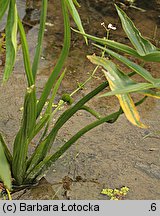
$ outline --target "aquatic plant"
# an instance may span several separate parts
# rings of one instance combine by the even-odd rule
[[[101,39],[85,34],[76,6],[79,6],[76,0],[61,0],[61,5],[64,23],[64,41],[62,50],[58,60],[42,91],[40,98],[37,98],[36,91],[36,76],[40,58],[46,19],[47,9],[47,0],[42,0],[40,23],[37,45],[32,65],[31,65],[27,40],[23,25],[18,13],[15,0],[0,0],[0,20],[8,8],[8,16],[5,30],[6,38],[6,60],[3,79],[3,85],[8,80],[12,72],[16,58],[17,46],[17,34],[19,31],[23,54],[23,58],[28,87],[27,87],[24,100],[22,121],[14,141],[13,149],[13,153],[10,152],[2,134],[0,134],[0,178],[8,192],[16,187],[26,186],[34,183],[38,181],[55,161],[71,147],[79,138],[90,130],[105,122],[110,123],[114,123],[123,112],[130,111],[129,120],[133,119],[131,122],[143,128],[143,124],[139,123],[138,115],[135,106],[143,103],[145,97],[134,105],[129,96],[128,92],[141,90],[140,92],[146,95],[160,96],[156,93],[146,88],[155,87],[155,79],[143,68],[107,48],[107,46],[111,47],[143,59],[150,60],[150,57],[154,59],[159,52],[147,41],[141,38],[138,32],[136,32],[136,47],[139,40],[141,39],[140,44],[142,48],[137,50],[110,40]],[[64,63],[68,55],[70,46],[71,36],[69,13],[74,20],[81,34],[83,34],[87,44],[87,38],[93,39],[106,46],[94,45],[104,51],[101,57],[91,56],[88,57],[92,62],[102,66],[106,70],[105,74],[108,79],[86,95],[76,103],[72,103],[72,94],[68,95],[64,95],[55,109],[52,106],[57,92],[65,73],[63,70]],[[56,138],[59,131],[63,126],[77,111],[82,109],[95,116],[97,120],[86,126],[79,131],[52,154],[49,151]],[[112,94],[118,95],[121,106],[118,111],[103,117],[89,107],[85,105],[88,101],[105,89],[109,84],[112,89]],[[130,77],[134,74],[124,75],[111,61],[104,58],[104,54],[108,52],[111,55],[123,60],[124,63],[148,80],[149,83],[141,85],[132,82]],[[50,123],[52,118],[65,101],[69,104],[69,108],[63,112],[52,127]],[[32,141],[41,131],[42,133],[34,151],[31,156],[27,153]],[[131,22],[126,28],[132,27],[131,34],[135,33],[134,27]],[[145,54],[143,49],[144,43],[149,51]],[[86,82],[90,80],[90,76],[87,81],[80,85],[78,89],[82,88]],[[118,9],[121,13],[124,17],[122,10]],[[151,49],[154,53],[149,53]],[[98,66],[95,67],[94,74]],[[127,87],[126,80],[129,85]]]
[[[34,183],[41,178],[51,165],[73,144],[85,133],[99,125],[105,122],[111,123],[115,121],[122,112],[121,108],[120,110],[107,116],[102,117],[95,111],[85,105],[92,98],[108,86],[108,82],[106,81],[94,89],[76,103],[73,103],[71,96],[79,89],[83,87],[86,82],[90,80],[91,76],[70,95],[63,95],[62,98],[55,109],[53,109],[53,105],[58,89],[65,74],[65,70],[62,72],[64,64],[69,52],[71,38],[71,34],[69,12],[76,23],[80,33],[85,34],[76,6],[79,6],[76,0],[61,0],[61,5],[64,23],[64,41],[62,50],[58,60],[54,68],[45,85],[40,98],[37,98],[36,91],[36,76],[40,58],[46,19],[47,9],[47,0],[42,0],[40,23],[40,25],[37,44],[32,65],[31,65],[27,40],[23,25],[18,13],[15,0],[0,0],[0,20],[8,10],[8,15],[5,29],[6,41],[6,59],[3,80],[3,86],[9,78],[12,72],[16,58],[17,48],[17,35],[19,32],[23,54],[23,58],[28,87],[25,94],[21,124],[14,141],[13,152],[11,153],[1,133],[0,134],[0,179],[4,184],[4,186],[10,198],[9,190],[13,189],[18,186],[26,186]],[[82,109],[85,110],[95,116],[97,120],[83,128],[62,145],[59,149],[52,154],[49,154],[49,150],[54,142],[59,131],[62,127],[77,111]],[[56,112],[57,112],[64,102],[66,102],[71,105],[67,110],[62,113],[54,125],[51,127],[51,121]],[[28,155],[28,149],[32,141],[40,132],[42,132],[42,136],[40,138],[32,155]],[[84,36],[85,40],[87,44],[87,37]]]

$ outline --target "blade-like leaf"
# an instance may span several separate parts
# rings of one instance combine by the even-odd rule
[[[85,33],[85,34],[78,31],[72,28],[72,30],[87,37],[88,38],[100,44],[106,45],[111,48],[115,50],[117,50],[133,56],[141,59],[145,61],[158,62],[160,62],[160,52],[158,48],[157,51],[154,51],[150,53],[143,56],[139,55],[136,50],[135,50],[129,46],[121,43],[116,42],[116,41],[100,38],[90,35]]]
[[[83,105],[93,97],[96,95],[106,87],[108,86],[108,82],[104,82],[106,83],[103,83],[83,98],[72,107],[65,111],[59,118],[51,131],[44,141],[39,144],[31,157],[31,159],[29,159],[30,163],[30,164],[29,172],[28,169],[27,171],[28,176],[30,171],[45,157],[53,142],[60,128],[64,125],[66,121],[72,117]]]
[[[115,122],[118,118],[123,112],[121,108],[116,112],[102,118],[88,125],[83,128],[77,133],[60,148],[56,153],[52,155],[47,157],[36,166],[29,174],[26,179],[26,182],[33,182],[38,176],[38,180],[41,176],[43,176],[47,169],[63,154],[67,151],[67,149],[71,147],[73,143],[74,143],[83,135],[92,129],[105,122],[111,123]],[[137,106],[144,102],[146,98],[146,96],[136,103],[136,107]],[[103,84],[105,84],[106,83],[102,83],[97,89],[101,90],[100,89],[100,87],[103,88],[108,86]],[[98,116],[97,116],[98,118],[100,117]]]
[[[80,32],[85,33],[81,20],[78,12],[73,2],[73,0],[66,0],[66,3],[71,14],[71,15],[75,22]],[[84,36],[86,43],[87,44],[88,44],[87,37]]]
[[[10,1],[11,0],[0,0],[0,20],[1,20],[3,16],[7,9],[8,5]]]
[[[88,125],[83,128],[77,133],[60,148],[56,153],[52,155],[47,157],[37,165],[27,177],[26,180],[26,182],[30,181],[31,182],[38,177],[39,178],[44,175],[44,173],[54,162],[72,146],[80,137],[92,129],[104,123],[105,122],[111,123],[115,122],[118,118],[123,112],[121,108],[116,112],[102,118]],[[139,104],[143,103],[146,98],[146,96],[136,103],[136,106],[141,105]]]
[[[146,128],[147,126],[140,122],[140,117],[135,105],[130,95],[128,94],[118,94],[116,95],[118,99],[122,109],[127,119],[134,125],[142,128]],[[117,83],[115,81],[113,82],[107,75],[106,77],[109,83],[111,90],[112,90],[116,89],[116,85],[113,83]]]
[[[16,137],[14,142],[13,155],[12,171],[17,184],[20,185],[22,184],[25,176],[26,166],[27,158],[28,146],[29,142],[30,134],[32,134],[34,129],[35,129],[36,117],[36,102],[35,87],[33,86],[27,88],[27,92],[25,97],[24,106],[23,117],[22,121],[22,125]]]
[[[53,89],[52,94],[50,100],[49,98],[48,106],[45,112],[45,115],[48,115],[49,117],[48,121],[43,133],[39,142],[41,142],[44,138],[47,133],[49,127],[52,119],[53,119],[54,114],[58,111],[57,110],[56,108],[52,113],[52,105],[54,101],[56,95],[60,85],[64,77],[66,70],[64,70],[64,71],[59,78],[56,83]]]
[[[130,55],[132,55],[138,58],[142,58],[137,52],[137,51],[127,45],[120,43],[119,43],[115,41],[102,38],[100,38],[84,33],[83,33],[72,28],[72,30],[76,32],[77,33],[81,34],[94,41],[101,44],[106,45],[111,48],[122,52],[126,53]]]
[[[6,60],[3,79],[4,82],[7,81],[9,77],[12,72],[15,61],[17,49],[17,21],[18,17],[17,14],[17,10],[15,0],[11,0],[13,1],[10,1],[8,15],[6,27]]]
[[[153,78],[151,74],[145,69],[139,65],[131,61],[125,57],[113,51],[101,46],[95,44],[93,44],[97,47],[103,50],[112,56],[116,58],[116,59],[120,61],[126,65],[131,69],[137,73],[149,82],[153,84],[154,84],[160,81],[160,80]]]
[[[11,165],[12,163],[12,156],[6,144],[4,139],[3,138],[2,134],[0,132],[0,141],[3,147],[5,155],[9,164]]]
[[[151,53],[150,53],[144,56],[142,56],[142,59],[145,61],[158,62],[160,62],[160,51],[156,51]]]
[[[64,20],[64,42],[62,51],[57,63],[50,76],[46,84],[45,85],[44,89],[38,103],[37,108],[37,117],[38,117],[45,103],[52,88],[54,83],[56,80],[61,71],[65,61],[68,55],[70,47],[70,43],[71,35],[70,25],[67,8],[66,7],[66,2],[63,0],[61,1],[63,14]]]
[[[78,0],[73,0],[74,4],[78,7],[80,7],[80,4],[76,1]]]
[[[147,83],[135,83],[137,84],[126,85],[125,86],[118,89],[114,90],[113,91],[102,94],[100,97],[110,96],[118,94],[122,94],[135,92],[140,93],[139,91],[145,90],[150,88],[154,88],[155,87],[151,84]]]
[[[38,36],[38,40],[36,49],[34,58],[32,66],[32,71],[34,79],[35,79],[37,71],[40,58],[42,46],[42,43],[44,34],[45,26],[47,11],[47,4],[48,0],[42,0],[41,14],[40,21],[40,26]]]
[[[11,188],[11,173],[9,165],[7,159],[5,155],[3,146],[1,140],[0,141],[0,178],[3,182],[6,188],[10,190]]]
[[[94,55],[88,57],[92,63],[100,65],[106,69],[108,71],[106,72],[105,70],[105,75],[109,83],[111,90],[116,92],[117,91],[122,88],[123,90],[126,86],[130,86],[133,85],[134,82],[126,75],[119,70],[118,69],[114,63],[110,61],[100,57]],[[129,94],[125,93],[126,94],[116,94],[122,109],[128,120],[133,124],[139,127],[145,128],[146,126],[140,122],[140,117],[135,105],[132,99]]]
[[[147,96],[152,97],[159,99],[160,99],[160,92],[156,92],[152,90],[142,90],[144,91],[140,91],[139,93]]]
[[[119,16],[121,20],[122,26],[129,39],[139,54],[139,55],[143,56],[157,50],[157,48],[151,43],[147,40],[142,37],[141,34],[129,17],[128,17],[124,11],[117,6],[116,7],[117,11]]]
[[[31,68],[30,58],[29,55],[29,51],[28,44],[27,42],[25,33],[24,28],[20,19],[19,17],[18,19],[18,25],[21,39],[22,47],[23,54],[24,64],[26,74],[28,83],[28,87],[32,86],[34,84],[34,80]]]
[[[34,168],[29,174],[26,179],[26,182],[32,181],[34,180],[51,166],[64,152],[71,147],[73,143],[74,143],[83,135],[92,129],[103,123],[111,120],[117,117],[117,115],[122,114],[119,111],[112,114],[98,120],[88,125],[82,129],[76,134],[67,142],[54,154],[50,156],[47,157],[42,161],[35,167]]]

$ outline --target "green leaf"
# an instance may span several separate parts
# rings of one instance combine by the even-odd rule
[[[107,116],[98,120],[88,125],[83,128],[77,133],[68,141],[60,148],[57,152],[50,156],[48,156],[42,161],[32,170],[27,177],[26,182],[28,181],[32,181],[31,182],[37,178],[38,176],[43,174],[57,159],[69,149],[72,145],[73,144],[83,135],[92,129],[103,123],[111,120],[117,117],[117,115],[122,114],[119,111]]]
[[[142,37],[141,34],[129,17],[128,17],[124,11],[117,6],[115,5],[119,16],[121,20],[122,26],[129,39],[139,54],[139,55],[144,56],[147,54],[151,53],[158,50],[157,49],[152,43],[151,43],[147,40]]]
[[[153,78],[151,74],[145,69],[139,65],[131,61],[125,57],[113,51],[101,46],[95,44],[93,44],[97,47],[103,50],[109,54],[114,57],[118,60],[122,62],[122,63],[126,65],[131,69],[137,73],[149,82],[153,84],[154,84],[160,81],[159,79],[157,79]]]
[[[121,43],[115,42],[117,41],[110,40],[103,38],[99,38],[85,33],[85,34],[78,31],[72,28],[72,30],[87,37],[88,38],[100,44],[106,45],[111,48],[115,50],[117,50],[133,56],[137,58],[141,59],[145,61],[160,62],[160,52],[158,48],[157,50],[147,54],[143,56],[139,55],[136,50],[135,50],[129,46]]]
[[[12,171],[17,184],[20,185],[22,184],[25,176],[26,169],[27,155],[28,149],[28,145],[30,140],[30,136],[33,132],[35,128],[36,120],[36,103],[35,86],[30,86],[32,87],[28,87],[27,90],[24,103],[24,107],[22,123],[21,127],[16,137],[14,142],[13,155]]]
[[[101,44],[106,45],[111,48],[117,50],[128,54],[134,56],[138,58],[142,58],[137,52],[137,51],[127,45],[120,43],[117,42],[112,40],[109,40],[105,38],[100,38],[84,33],[83,33],[72,28],[72,30],[76,32],[77,33],[81,34],[94,41],[96,41],[96,42]]]
[[[0,20],[1,20],[8,7],[10,0],[0,0]]]
[[[80,7],[80,4],[76,1],[78,0],[73,0],[73,3],[78,7]]]
[[[160,92],[156,92],[152,90],[142,90],[144,91],[140,91],[139,93],[145,95],[149,97],[153,97],[159,99],[160,99]]]
[[[34,169],[38,164],[46,155],[52,144],[60,128],[64,125],[66,121],[72,117],[84,104],[92,98],[106,87],[109,85],[107,84],[109,83],[105,82],[103,83],[83,98],[72,107],[67,110],[61,115],[57,121],[49,134],[36,148],[34,152],[29,160],[30,164],[30,168],[26,171],[29,177],[31,172],[32,174],[32,169]],[[27,176],[26,178],[28,178]]]
[[[1,133],[0,134],[0,141],[3,147],[5,155],[9,164],[11,165],[12,163],[12,159],[13,159],[11,154],[7,146],[3,137]]]
[[[117,68],[115,64],[112,62],[101,57],[97,57],[94,55],[88,57],[92,63],[100,65],[106,69],[108,71],[106,72],[105,70],[105,75],[109,83],[111,89],[114,93],[118,91],[118,93],[121,89],[125,89],[127,85],[127,87],[132,86],[134,82],[130,78]],[[116,94],[122,109],[128,120],[133,124],[139,127],[146,128],[146,126],[142,123],[140,121],[140,117],[135,105],[130,95],[128,93],[118,94],[120,93]]]
[[[66,3],[71,14],[71,15],[75,22],[80,32],[85,33],[81,20],[78,12],[73,2],[73,0],[66,0]],[[84,36],[86,43],[87,45],[88,43],[87,38]]]
[[[147,83],[134,83],[136,84],[127,85],[129,86],[125,85],[122,87],[112,91],[113,92],[108,92],[101,95],[100,97],[111,96],[118,94],[132,93],[135,92],[139,93],[150,88],[154,88],[155,87],[151,84]],[[106,72],[105,73],[106,75]]]
[[[121,108],[120,107],[119,111],[113,113],[109,115],[99,119],[100,120],[95,121],[88,125],[83,128],[79,131],[69,140],[56,152],[54,154],[47,157],[36,166],[29,174],[26,179],[26,182],[31,181],[31,182],[38,177],[39,178],[40,178],[52,164],[72,146],[79,138],[92,129],[103,123],[107,122],[110,123],[114,123],[123,112]],[[136,103],[136,106],[141,105],[139,104],[143,103],[146,98],[146,96]],[[100,86],[102,87],[104,84]]]
[[[153,52],[148,54],[142,57],[143,60],[146,61],[156,62],[160,62],[160,51],[155,51]]]
[[[70,47],[71,33],[70,29],[70,25],[68,13],[66,6],[66,4],[64,0],[61,1],[63,14],[64,20],[64,41],[63,48],[61,52],[60,56],[57,63],[50,76],[44,88],[38,103],[37,108],[37,117],[39,116],[40,112],[41,112],[44,105],[52,88],[64,65],[64,63],[68,55]]]
[[[21,39],[22,47],[23,54],[24,64],[26,74],[28,83],[28,87],[32,86],[34,84],[34,80],[31,68],[30,58],[29,55],[29,51],[28,44],[27,42],[25,33],[24,28],[20,19],[19,17],[18,19],[18,25]]]
[[[11,188],[11,173],[9,165],[6,157],[4,151],[3,145],[0,139],[0,178],[3,182],[6,188],[10,190]]]
[[[17,21],[18,17],[17,14],[17,10],[15,0],[11,0],[13,1],[10,1],[8,15],[6,27],[6,60],[3,79],[4,82],[8,80],[10,75],[11,75],[15,61],[17,49]]]
[[[47,5],[48,1],[46,0],[42,0],[41,14],[40,21],[40,26],[38,36],[38,40],[36,49],[34,58],[32,66],[32,71],[34,79],[35,80],[36,75],[37,71],[40,58],[42,46],[42,43],[44,34],[45,26],[47,11]]]

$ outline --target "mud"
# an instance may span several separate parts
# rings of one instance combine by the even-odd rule
[[[108,199],[100,193],[103,188],[118,188],[125,185],[131,189],[126,198],[130,200],[135,199],[160,199],[160,151],[159,147],[160,135],[154,132],[160,131],[159,121],[160,101],[153,99],[147,99],[145,103],[138,107],[143,122],[151,127],[144,129],[137,128],[130,124],[123,115],[113,124],[104,124],[91,131],[83,137],[72,147],[54,164],[45,177],[49,183],[48,189],[36,191],[36,195],[50,191],[53,192],[53,196],[48,196],[48,199],[53,199],[55,192],[59,199]],[[22,53],[19,51],[13,75],[5,85],[0,87],[0,130],[4,135],[6,140],[10,147],[13,145],[13,140],[20,124],[21,113],[20,108],[23,104],[23,100],[26,84],[22,59]],[[63,39],[63,25],[59,3],[59,1],[49,1],[49,7],[48,11],[47,22],[54,26],[46,26],[46,31],[44,40],[42,56],[37,78],[37,94],[40,95],[43,86],[54,66],[62,47]],[[122,30],[113,5],[116,1],[99,1],[93,0],[84,1],[80,0],[81,6],[79,10],[86,32],[97,36],[104,37],[106,33],[101,24],[103,21],[107,25],[111,23],[117,26],[117,30],[110,33],[110,38],[129,45],[129,42]],[[57,101],[63,93],[71,93],[77,86],[77,82],[81,83],[89,77],[88,72],[92,72],[94,66],[87,60],[86,55],[100,52],[89,43],[87,47],[83,39],[80,35],[72,33],[72,43],[69,57],[66,63],[67,69],[66,75],[63,81],[57,97]],[[152,1],[154,8],[147,5],[141,5],[138,0],[136,6],[145,11],[134,8],[122,1],[123,7],[133,20],[142,33],[159,46],[160,26],[160,20],[159,16],[160,8],[158,1]],[[63,128],[59,133],[58,138],[51,151],[53,151],[82,127],[95,119],[83,111],[79,111]],[[96,98],[87,103],[98,111],[103,115],[108,114],[119,109],[118,101],[115,97],[107,98]],[[31,57],[33,55],[36,42],[39,24],[32,21],[38,20],[39,1],[35,1],[38,3],[33,6],[36,13],[24,22],[29,26],[27,37],[28,37]],[[96,75],[74,98],[76,101],[104,80],[103,73],[99,70]],[[147,63],[146,66],[155,77],[159,77],[159,64],[155,63]],[[64,188],[64,179],[66,176],[71,180],[69,188]],[[28,199],[31,197],[25,193],[21,196],[14,197],[16,198]],[[136,101],[139,98],[135,95],[133,95]],[[71,21],[73,27],[75,28],[75,23]],[[1,66],[1,79],[3,67]],[[39,199],[44,198],[40,194]],[[157,25],[156,34],[154,33]],[[120,64],[123,70],[125,68]]]

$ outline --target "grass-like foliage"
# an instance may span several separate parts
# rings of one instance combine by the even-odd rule
[[[116,7],[122,22],[124,30],[133,44],[135,49],[125,45],[112,41],[98,38],[85,34],[76,6],[79,6],[76,0],[60,0],[64,23],[64,39],[62,51],[56,64],[45,85],[40,98],[37,98],[36,91],[36,76],[41,54],[41,50],[45,26],[47,10],[47,0],[42,0],[40,26],[33,64],[31,65],[28,45],[24,28],[18,13],[15,0],[10,0],[6,1],[0,0],[0,20],[8,8],[8,17],[5,30],[6,32],[6,61],[3,79],[4,84],[8,79],[13,70],[14,64],[16,59],[17,45],[17,33],[19,33],[21,41],[25,71],[28,85],[25,95],[23,109],[23,114],[21,124],[14,141],[13,150],[12,155],[9,150],[1,133],[0,136],[0,178],[3,182],[6,188],[10,190],[15,186],[22,186],[32,184],[41,178],[53,163],[72,145],[83,135],[90,130],[105,122],[110,123],[115,122],[120,115],[124,112],[132,123],[141,127],[145,126],[139,120],[139,115],[135,107],[143,102],[145,98],[134,104],[128,92],[140,92],[141,94],[159,97],[159,94],[149,89],[159,86],[159,80],[152,77],[150,73],[143,68],[117,53],[107,48],[106,46],[148,61],[154,58],[158,62],[159,50],[141,36],[139,32],[135,27],[131,20],[126,16],[122,10]],[[92,39],[101,44],[96,46],[121,61],[145,79],[145,83],[139,84],[135,83],[129,76],[125,74],[117,68],[115,64],[103,57],[89,56],[90,61],[96,64],[100,65],[104,68],[107,81],[103,83],[94,89],[77,102],[70,105],[68,109],[63,112],[52,127],[50,123],[54,115],[61,105],[65,102],[71,103],[70,95],[65,95],[60,102],[57,108],[53,109],[52,105],[56,96],[58,89],[65,74],[63,70],[64,63],[69,53],[71,37],[71,32],[69,14],[70,14],[87,43],[87,38]],[[58,149],[53,154],[49,154],[49,150],[54,142],[59,131],[63,126],[77,111],[83,109],[98,119],[81,129]],[[101,116],[94,110],[85,105],[88,101],[105,89],[109,84],[112,90],[112,94],[116,94],[120,102],[121,107],[118,111],[107,116]],[[32,155],[28,155],[28,149],[35,136],[40,137],[35,149]],[[107,93],[102,96],[108,96],[111,93]],[[37,135],[41,132],[42,136]]]

